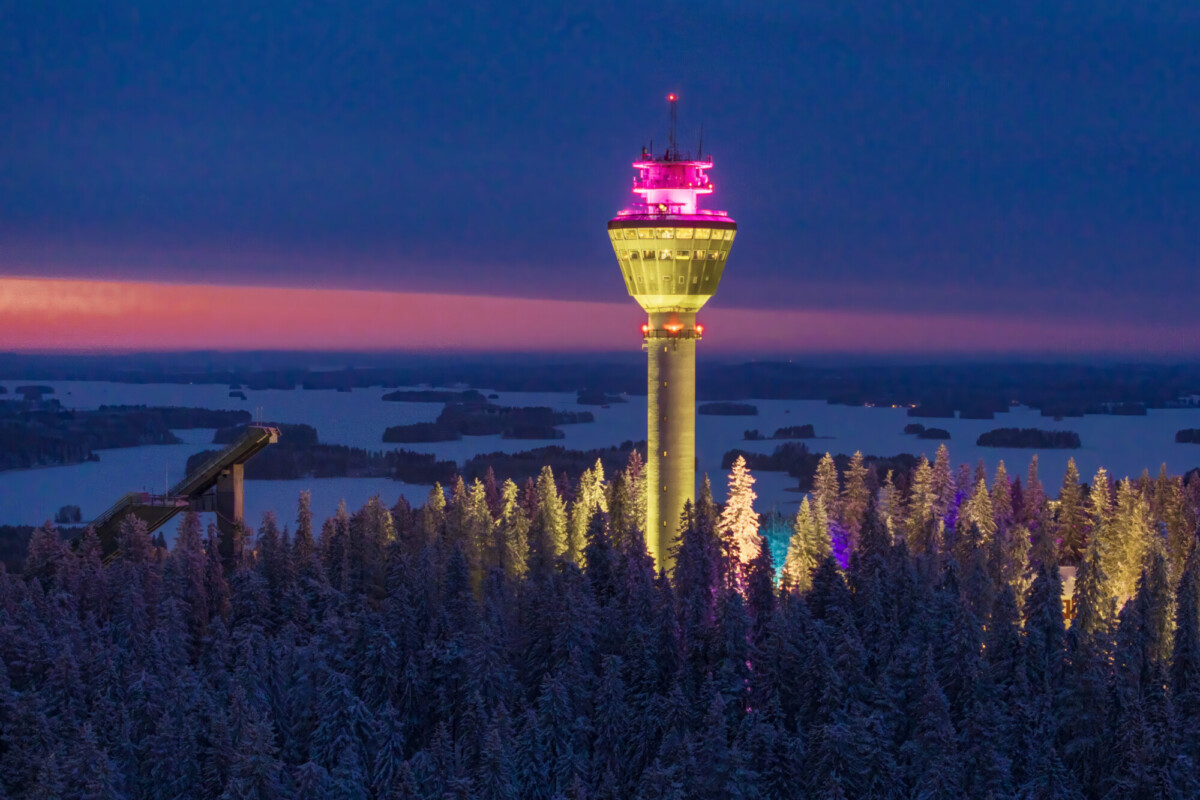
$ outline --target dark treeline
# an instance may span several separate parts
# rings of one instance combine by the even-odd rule
[[[322,444],[304,445],[285,445],[282,440],[279,444],[268,447],[245,464],[245,478],[249,480],[292,480],[304,478],[390,478],[404,482],[430,484],[451,479],[458,471],[454,461],[440,461],[432,454],[415,453],[403,450],[373,451],[341,445]],[[185,469],[189,473],[217,454],[217,450],[206,450],[188,456]]]
[[[698,365],[697,392],[702,400],[785,399],[815,399],[848,405],[917,406],[921,415],[952,416],[956,410],[970,417],[990,419],[1018,403],[1039,409],[1047,416],[1072,416],[1087,413],[1141,413],[1144,408],[1195,407],[1200,390],[1200,365],[1129,364],[1125,365],[997,363],[975,364],[814,366],[783,362],[724,363],[709,361]],[[110,380],[134,383],[222,383],[243,385],[250,389],[337,388],[468,385],[502,391],[538,391],[646,394],[645,361],[599,357],[558,364],[544,357],[533,361],[509,358],[427,358],[397,355],[346,355],[341,362],[365,365],[347,370],[313,369],[306,365],[329,361],[334,356],[290,353],[240,354],[202,353],[97,357],[0,354],[0,380]]]
[[[476,390],[466,390],[462,391],[444,390],[416,389],[418,390],[403,390],[391,392],[383,395],[382,400],[392,402],[438,403],[459,402],[486,402],[485,396]]]
[[[917,439],[932,440],[948,440],[952,437],[947,430],[941,428],[929,427],[919,423],[909,423],[904,428],[903,433],[907,435],[916,435]]]
[[[445,404],[436,421],[387,427],[381,440],[386,443],[421,443],[459,440],[464,436],[486,436],[497,435],[511,439],[560,439],[565,437],[564,433],[556,428],[556,425],[589,423],[594,421],[594,414],[590,412],[556,411],[548,407],[506,407],[481,401],[477,402],[450,402]]]
[[[67,549],[49,525],[34,536],[22,575],[0,573],[0,789],[9,797],[484,799],[681,798],[1196,798],[1200,703],[1200,549],[1194,548],[1197,492],[1170,475],[1111,484],[1103,472],[1086,492],[1069,471],[1056,504],[1049,503],[1033,466],[1025,482],[951,469],[944,452],[869,492],[861,457],[840,471],[823,458],[815,491],[799,511],[781,582],[752,510],[751,477],[737,462],[724,509],[705,487],[685,516],[672,575],[655,572],[635,521],[643,511],[640,458],[610,477],[593,467],[571,485],[547,469],[523,487],[487,478],[432,491],[424,507],[371,503],[315,524],[305,495],[294,525],[281,529],[272,516],[226,549],[190,515],[183,519],[171,552],[155,546],[137,521],[123,525],[120,557],[105,567],[94,535]],[[1074,623],[1064,621],[1058,551],[1078,534],[1085,553],[1076,579]],[[841,565],[835,557],[839,536],[850,542]]]
[[[1200,429],[1182,429],[1176,433],[1175,440],[1176,443],[1193,443],[1200,444]]]
[[[501,480],[510,479],[518,483],[536,478],[545,467],[550,467],[556,475],[565,475],[573,480],[599,461],[605,471],[613,472],[626,462],[631,451],[637,450],[640,456],[645,457],[646,441],[631,442],[627,440],[613,447],[584,450],[573,450],[554,445],[513,453],[496,452],[476,455],[467,460],[461,472],[467,480],[484,479],[490,471]]]
[[[206,428],[248,422],[251,414],[244,411],[216,411],[198,408],[131,406],[103,406],[94,410],[64,409],[57,399],[24,401],[0,401],[0,470],[71,464],[98,459],[95,450],[180,442],[171,429]]]
[[[628,402],[626,398],[618,394],[607,393],[598,389],[584,389],[578,391],[577,398],[578,405],[591,405],[606,406],[614,404],[619,404]]]
[[[742,456],[752,470],[761,471],[784,472],[798,480],[798,487],[805,492],[812,487],[819,463],[822,459],[821,454],[810,450],[807,444],[802,442],[786,442],[777,446],[771,454],[758,453],[734,449],[726,452],[722,458],[721,469],[730,470],[737,458]],[[875,487],[880,485],[888,471],[894,471],[899,474],[906,474],[918,463],[918,456],[902,453],[890,457],[868,456],[866,461],[872,473]],[[853,456],[838,453],[833,458],[839,469],[845,469]]]
[[[474,455],[460,467],[453,460],[440,460],[434,455],[405,450],[373,451],[345,446],[308,443],[316,438],[316,430],[301,424],[299,441],[290,438],[285,430],[278,443],[267,448],[246,463],[245,477],[250,480],[291,480],[304,478],[357,477],[382,477],[417,485],[450,484],[459,473],[469,479],[482,478],[490,470],[502,480],[511,479],[520,482],[537,476],[544,466],[551,466],[555,472],[577,477],[599,460],[606,469],[613,470],[624,463],[630,451],[636,449],[645,454],[645,442],[626,441],[614,447],[574,450],[555,445],[511,453],[497,452]],[[216,454],[217,450],[205,450],[188,457],[184,470],[190,472]]]
[[[219,410],[189,407],[130,405],[100,405],[99,412],[149,414],[159,416],[167,428],[176,429],[223,428],[229,426],[237,426],[249,423],[252,418],[250,412],[243,410]]]
[[[777,428],[770,439],[808,439],[817,438],[813,424],[804,424]],[[760,441],[766,438],[756,429],[744,431],[743,439],[749,441]]]
[[[704,415],[727,416],[753,416],[758,414],[758,408],[752,404],[729,402],[712,402],[699,405],[696,410],[697,414]]]
[[[1033,428],[1000,428],[983,433],[976,440],[977,446],[1040,449],[1077,449],[1081,447],[1081,441],[1078,433],[1071,431],[1050,431]]]
[[[101,449],[177,443],[179,439],[173,434],[162,416],[152,409],[114,410],[70,410],[62,408],[56,400],[44,401],[0,401],[0,470],[71,464],[99,459],[94,451]]]

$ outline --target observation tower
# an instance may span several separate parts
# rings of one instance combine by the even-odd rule
[[[642,326],[643,347],[648,353],[647,503],[646,544],[658,567],[672,567],[670,551],[678,533],[685,502],[695,498],[695,353],[704,327],[696,321],[697,313],[716,291],[736,232],[736,224],[726,212],[699,208],[699,199],[715,190],[707,172],[714,166],[711,156],[681,154],[676,138],[676,94],[668,95],[671,121],[669,143],[662,155],[644,150],[633,166],[638,172],[631,187],[637,199],[608,223],[609,233],[628,291],[648,314],[648,323]]]

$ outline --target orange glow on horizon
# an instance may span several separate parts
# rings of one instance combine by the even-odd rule
[[[248,350],[564,352],[635,351],[642,338],[629,335],[642,313],[637,304],[375,291],[191,285],[0,277],[0,351],[103,351]],[[911,353],[934,354],[1054,353],[1195,354],[1200,340],[1200,323],[1182,326],[958,314],[936,314],[865,310],[753,310],[715,307],[705,312],[720,325],[721,335],[705,340],[704,352],[773,354],[834,353],[863,354]]]

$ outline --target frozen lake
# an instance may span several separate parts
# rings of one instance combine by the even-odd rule
[[[977,435],[997,427],[1035,427],[1078,432],[1084,447],[1075,451],[1040,451],[1041,477],[1053,495],[1069,458],[1074,457],[1085,481],[1102,465],[1118,477],[1156,471],[1163,462],[1173,474],[1200,466],[1200,446],[1173,442],[1179,428],[1200,427],[1200,409],[1152,410],[1144,417],[1097,415],[1056,421],[1019,406],[993,420],[913,419],[902,409],[828,405],[819,401],[756,400],[757,417],[697,416],[697,454],[701,473],[707,472],[723,498],[725,478],[720,469],[721,455],[735,447],[769,453],[779,441],[742,442],[745,429],[757,429],[768,437],[779,427],[812,423],[820,439],[807,441],[812,450],[885,455],[907,452],[933,456],[939,444],[901,433],[910,421],[948,430],[953,438],[947,443],[954,463],[974,463],[982,458],[991,470],[1003,458],[1011,475],[1024,475],[1033,451],[976,447]],[[381,433],[387,426],[435,420],[442,403],[394,403],[380,399],[391,389],[377,387],[346,392],[302,390],[245,390],[247,400],[230,398],[225,384],[137,384],[51,381],[56,397],[65,407],[94,408],[104,404],[135,404],[248,410],[258,418],[285,423],[307,423],[317,428],[321,442],[379,450],[403,447],[462,462],[476,454],[497,451],[514,452],[549,444],[584,450],[644,438],[646,399],[638,396],[607,408],[577,405],[574,393],[499,393],[498,403],[513,406],[549,406],[557,410],[593,411],[595,423],[562,426],[566,439],[544,442],[471,436],[455,442],[384,446]],[[184,444],[101,451],[99,462],[34,470],[0,472],[0,524],[41,524],[64,504],[80,505],[85,519],[94,518],[124,492],[143,489],[157,492],[180,478],[188,455],[211,447],[212,430],[177,431]],[[247,483],[246,507],[249,524],[256,526],[264,511],[274,510],[282,522],[292,522],[300,490],[312,490],[314,512],[319,518],[331,514],[343,498],[352,509],[378,493],[389,506],[402,494],[414,503],[422,502],[430,488],[381,479],[313,479],[290,481],[256,481]],[[793,510],[799,499],[794,480],[783,474],[758,472],[758,510]],[[10,390],[25,381],[4,381]]]

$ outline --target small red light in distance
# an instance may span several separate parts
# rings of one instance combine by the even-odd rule
[[[649,330],[649,326],[648,324],[644,324],[640,326],[643,333],[647,333]]]
[[[668,100],[672,102],[676,101],[677,97],[674,93],[668,95]]]
[[[699,324],[698,323],[695,327],[697,334],[703,334],[704,330],[704,326]]]

